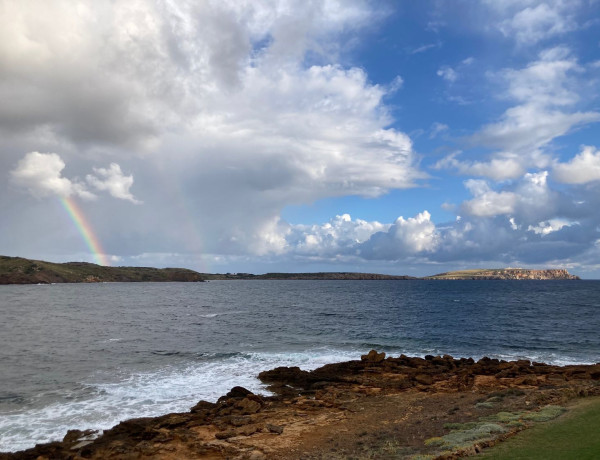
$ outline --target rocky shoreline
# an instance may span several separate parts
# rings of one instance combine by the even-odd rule
[[[326,365],[310,372],[294,367],[282,367],[263,372],[258,376],[275,396],[259,396],[237,386],[215,403],[200,400],[188,413],[175,413],[153,418],[142,418],[125,421],[99,435],[88,431],[70,430],[62,441],[45,444],[21,452],[0,454],[0,460],[93,459],[261,459],[424,458],[451,459],[470,455],[541,420],[558,416],[570,400],[600,394],[600,364],[556,366],[522,360],[510,362],[486,358],[477,361],[449,356],[388,357],[373,350],[358,360]]]

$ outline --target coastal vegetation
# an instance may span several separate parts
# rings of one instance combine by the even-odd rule
[[[67,283],[114,282],[152,282],[183,281],[190,282],[204,280],[201,275],[191,270],[179,268],[165,268],[161,269],[146,267],[106,267],[95,264],[82,262],[54,263],[17,257],[0,256],[0,284],[34,284]]]
[[[533,460],[560,460],[569,458],[576,459],[600,459],[600,438],[597,431],[600,424],[600,397],[595,397],[576,401],[575,405],[563,416],[551,422],[539,424],[499,444],[483,454],[482,458],[493,460],[506,460],[518,458],[525,458]]]

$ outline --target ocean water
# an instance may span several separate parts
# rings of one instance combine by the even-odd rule
[[[329,362],[354,359],[373,348],[395,355],[451,354],[456,357],[524,358],[558,364],[600,362],[600,281],[215,281],[207,283],[127,283],[0,286],[0,451],[16,451],[63,437],[68,429],[106,429],[127,418],[158,415],[175,411],[186,411],[200,399],[214,401],[237,384],[256,392],[266,392],[256,377],[260,371],[283,365],[312,369]]]

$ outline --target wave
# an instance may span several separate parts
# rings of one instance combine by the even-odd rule
[[[61,395],[61,401],[23,410],[9,412],[0,419],[0,451],[15,451],[29,448],[37,444],[61,439],[70,428],[100,430],[109,428],[126,419],[137,417],[155,416],[171,412],[187,411],[200,400],[215,401],[233,387],[239,385],[259,394],[270,394],[256,376],[259,372],[281,366],[299,366],[309,371],[328,363],[360,358],[356,351],[320,348],[312,350],[284,353],[267,352],[253,353],[195,354],[197,359],[178,366],[167,366],[148,372],[133,373],[120,380],[108,383],[91,381],[83,382],[82,389],[75,391],[64,391]],[[156,350],[152,352],[169,356],[172,352]]]

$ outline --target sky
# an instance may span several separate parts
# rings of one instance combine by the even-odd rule
[[[456,269],[505,267],[564,268],[585,278],[600,278],[600,0],[581,0],[265,1],[107,0],[0,0],[0,254],[60,262],[83,261],[116,265],[185,267],[204,272],[274,272],[355,271],[422,276]]]

